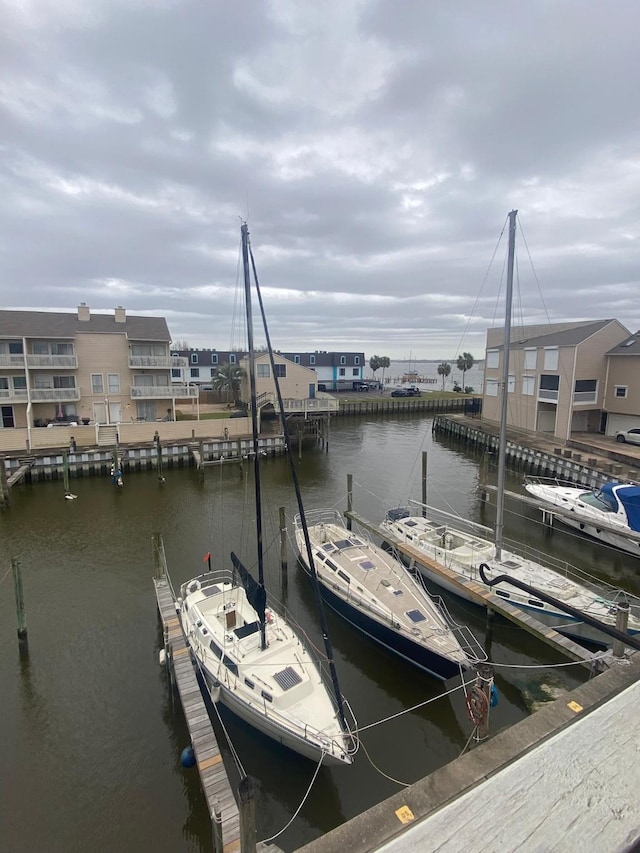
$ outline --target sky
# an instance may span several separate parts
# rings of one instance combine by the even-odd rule
[[[0,308],[73,311],[81,301],[98,313],[123,305],[130,314],[165,316],[174,341],[224,350],[244,345],[239,244],[241,219],[247,220],[273,347],[285,351],[339,350],[401,358],[453,358],[464,351],[483,357],[487,327],[502,324],[507,213],[519,209],[515,306],[521,323],[617,318],[632,332],[640,328],[640,112],[638,105],[640,6],[636,0],[481,0],[134,0],[0,0]]]

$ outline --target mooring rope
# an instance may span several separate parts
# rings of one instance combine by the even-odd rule
[[[323,751],[310,783],[304,796],[298,807],[286,825],[278,832],[270,837],[265,839],[261,842],[262,844],[270,842],[279,837],[288,828],[298,815],[310,793],[321,766],[326,753]]]

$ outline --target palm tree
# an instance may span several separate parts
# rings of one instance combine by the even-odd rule
[[[383,357],[379,357],[379,364],[382,368],[383,371],[382,376],[382,382],[384,386],[384,371],[390,367],[390,358],[386,356]]]
[[[438,366],[437,371],[438,375],[442,376],[442,390],[445,391],[445,382],[451,371],[451,364],[444,362]]]
[[[213,388],[216,390],[227,390],[232,392],[234,405],[237,409],[240,403],[239,394],[242,381],[246,374],[245,370],[237,364],[225,363],[218,366],[217,371],[213,379]]]
[[[375,355],[370,358],[369,362],[369,366],[371,369],[375,380],[375,373],[382,365],[381,361],[381,357]]]
[[[469,352],[465,352],[457,357],[457,369],[462,372],[463,376],[462,386],[466,391],[465,380],[465,373],[472,368],[475,362],[474,357]]]

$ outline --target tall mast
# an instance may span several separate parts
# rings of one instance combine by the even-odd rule
[[[284,406],[279,382],[276,372],[276,366],[256,269],[253,255],[249,246],[252,268],[267,346],[277,399],[279,411],[279,418],[283,433],[289,467],[294,487],[305,543],[306,552],[318,609],[321,630],[339,717],[343,730],[348,731],[344,710],[344,703],[339,684],[335,662],[319,586],[302,498],[298,476],[284,413]]]
[[[497,559],[501,558],[503,531],[504,499],[508,401],[509,361],[509,355],[511,339],[511,323],[516,224],[517,210],[512,210],[509,214],[508,260],[503,351],[501,413],[498,452],[498,474],[495,542]]]
[[[250,404],[252,427],[256,521],[258,574],[258,583],[264,595],[264,567],[262,525],[260,469],[259,443],[257,421],[256,375],[252,317],[251,284],[248,243],[248,226],[244,222],[241,227],[244,282],[249,360]],[[260,616],[261,649],[266,649],[266,626],[264,618]]]

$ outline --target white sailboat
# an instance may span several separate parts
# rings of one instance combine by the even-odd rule
[[[435,677],[445,680],[486,659],[486,655],[469,630],[455,624],[440,598],[433,599],[424,587],[409,574],[395,555],[371,542],[364,533],[348,531],[336,510],[318,510],[308,512],[308,549],[300,517],[295,518],[295,535],[301,566],[308,575],[310,563],[309,550],[323,598],[331,608],[354,627],[379,644]]]
[[[424,506],[419,511],[413,506],[390,509],[380,528],[387,541],[407,543],[419,554],[424,553],[426,560],[418,564],[419,570],[428,581],[469,600],[438,566],[443,566],[463,577],[484,584],[480,572],[482,564],[491,576],[506,574],[610,626],[615,627],[618,600],[633,598],[622,591],[598,588],[584,581],[566,566],[550,566],[549,558],[529,552],[524,554],[503,548],[503,526],[507,429],[509,359],[516,221],[517,210],[509,213],[509,248],[502,372],[502,393],[498,461],[497,505],[495,535],[492,542],[487,536],[489,529]],[[491,588],[495,593],[558,631],[577,638],[604,643],[608,640],[601,631],[551,604],[506,582],[500,582]],[[640,633],[640,603],[637,599],[631,604],[628,625],[628,634]]]
[[[351,764],[355,747],[345,719],[345,704],[340,693],[328,637],[323,629],[335,695],[331,694],[322,678],[321,671],[298,631],[268,600],[264,584],[260,479],[260,457],[257,428],[256,378],[251,305],[250,247],[247,225],[242,224],[242,243],[249,354],[258,563],[258,580],[254,579],[235,554],[231,555],[232,567],[209,571],[182,584],[178,602],[180,619],[190,647],[203,673],[214,700],[222,703],[239,717],[266,735],[304,756],[328,764]],[[258,298],[262,304],[254,266],[254,278]],[[272,350],[265,325],[270,354]]]

